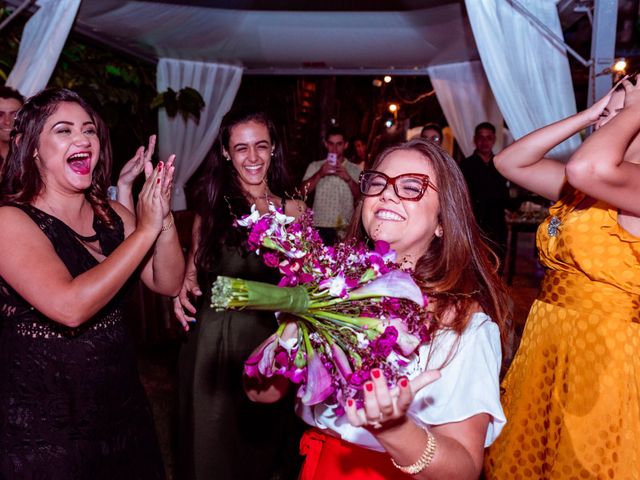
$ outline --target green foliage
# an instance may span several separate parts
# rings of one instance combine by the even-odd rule
[[[0,48],[0,77],[4,84],[16,60],[22,30],[24,23],[19,19],[15,19],[2,29],[0,33],[2,40],[2,48]],[[11,10],[3,6],[0,10],[0,22],[10,15]]]
[[[198,91],[190,87],[185,87],[176,92],[170,88],[166,91],[158,94],[151,103],[151,109],[161,108],[165,108],[166,112],[169,117],[175,117],[179,112],[186,121],[192,115],[197,123],[199,123],[201,112],[205,105],[204,100]]]

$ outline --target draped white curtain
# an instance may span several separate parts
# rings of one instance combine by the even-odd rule
[[[496,128],[496,144],[494,148],[494,152],[501,150],[503,141],[503,119],[484,72],[480,61],[472,61],[428,67],[428,73],[440,105],[458,144],[466,157],[471,155],[475,148],[473,141],[474,129],[479,123],[487,121],[493,124]]]
[[[508,0],[465,0],[466,7],[482,63],[496,100],[513,136],[517,139],[534,130],[576,113],[574,92],[565,48],[545,33]],[[519,0],[517,1],[561,39],[562,33],[555,0]],[[580,144],[580,136],[576,135],[554,149],[550,155],[565,160]]]
[[[172,210],[183,210],[187,208],[184,186],[204,159],[214,142],[223,116],[231,108],[242,78],[242,68],[236,66],[161,58],[157,67],[157,85],[159,93],[171,88],[176,91],[186,87],[192,87],[202,95],[205,105],[198,123],[192,118],[186,120],[179,114],[170,119],[163,108],[159,112],[159,154],[161,159],[165,159],[172,153],[176,154],[176,169],[172,202]]]
[[[20,43],[19,50],[16,62],[7,80],[6,84],[20,91],[24,96],[28,97],[38,92],[46,86],[55,67],[74,21],[80,4],[80,0],[38,0],[39,10],[29,19],[24,28]]]

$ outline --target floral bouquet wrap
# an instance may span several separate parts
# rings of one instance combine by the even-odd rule
[[[392,388],[401,376],[400,370],[421,343],[429,340],[432,322],[426,307],[427,300],[408,272],[401,269],[395,262],[395,254],[385,242],[377,242],[373,251],[360,244],[346,242],[330,247],[324,245],[312,224],[312,211],[306,211],[297,222],[270,205],[269,212],[261,216],[253,206],[250,215],[236,221],[237,227],[249,228],[248,248],[261,256],[267,266],[278,268],[283,277],[277,285],[219,276],[212,286],[212,307],[218,309],[248,309],[274,311],[282,321],[278,329],[245,364],[244,371],[250,377],[282,375],[299,385],[297,394],[305,405],[323,403],[335,406],[340,414],[347,399],[353,399],[360,404],[363,397],[362,386],[370,377],[370,371],[375,368],[382,369]],[[285,339],[281,336],[288,321],[296,321],[297,337]]]

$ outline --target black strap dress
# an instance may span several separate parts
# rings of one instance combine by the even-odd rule
[[[47,318],[31,306],[0,277],[0,479],[164,479],[164,472],[150,408],[138,375],[134,346],[123,320],[124,288],[94,317],[77,328],[68,328]],[[80,237],[63,222],[32,206],[14,205],[29,215],[50,240],[56,252],[74,278],[97,265],[98,261],[83,244]],[[102,254],[108,256],[124,240],[124,227],[116,212],[110,211],[117,228],[108,228],[96,217],[93,224]],[[89,243],[97,238],[83,238]]]
[[[239,311],[216,311],[210,307],[210,285],[217,275],[222,275],[277,284],[279,276],[277,270],[266,267],[259,256],[240,247],[225,245],[222,249],[216,271],[201,286],[203,293],[196,323],[191,326],[187,341],[181,349],[179,364],[179,401],[178,478],[182,480],[237,480],[244,479],[261,480],[297,478],[300,461],[298,450],[299,438],[304,427],[295,414],[292,396],[272,404],[251,403],[243,389],[242,380],[244,362],[261,342],[276,331],[278,325],[274,313],[247,310]]]

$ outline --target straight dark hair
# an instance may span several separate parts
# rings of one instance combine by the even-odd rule
[[[233,128],[251,122],[259,123],[267,128],[273,149],[273,153],[267,175],[267,181],[270,191],[283,199],[290,192],[291,184],[287,170],[283,146],[274,123],[264,111],[249,107],[232,109],[223,119],[217,138],[205,161],[196,174],[197,182],[194,193],[195,209],[200,218],[200,232],[197,244],[195,262],[199,275],[214,272],[216,262],[221,254],[221,248],[224,244],[238,247],[242,245],[246,236],[233,226],[234,219],[249,212],[250,203],[242,186],[232,162],[225,159],[223,150],[229,151],[229,142]]]
[[[95,124],[99,140],[108,139],[108,132],[103,131],[106,127],[89,104],[76,93],[70,90],[58,88],[52,88],[44,90],[29,98],[17,113],[13,129],[11,133],[9,155],[0,168],[0,201],[5,204],[10,202],[24,204],[32,203],[45,188],[37,159],[37,152],[42,131],[48,118],[55,113],[60,103],[66,102],[75,103],[84,109]],[[109,208],[107,197],[107,189],[110,183],[111,161],[110,155],[105,155],[105,150],[101,145],[99,158],[93,172],[91,185],[85,192],[85,196],[91,205],[96,216],[107,226],[113,227],[113,221],[108,214]]]

